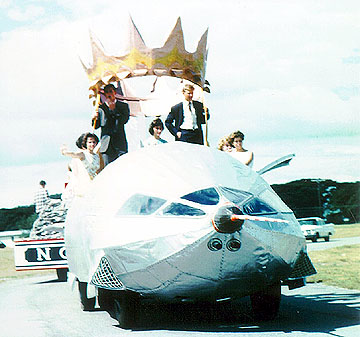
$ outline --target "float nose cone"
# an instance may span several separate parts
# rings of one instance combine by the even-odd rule
[[[240,230],[244,222],[244,220],[236,217],[236,215],[244,215],[239,208],[233,205],[225,205],[220,207],[215,215],[213,219],[213,225],[216,231],[222,233],[232,233],[236,231]]]

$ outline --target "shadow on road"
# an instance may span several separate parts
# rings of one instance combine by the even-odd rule
[[[61,280],[57,278],[56,279],[41,281],[34,283],[37,284],[46,284],[53,283],[66,282],[66,280]]]
[[[140,318],[136,327],[131,328],[136,331],[155,330],[192,331],[215,332],[288,332],[295,331],[328,333],[340,328],[359,324],[360,293],[348,293],[337,295],[332,293],[306,296],[301,295],[287,296],[283,295],[279,315],[275,320],[268,322],[256,322],[251,315],[250,302],[248,298],[230,302],[225,302],[215,305],[192,305],[188,304],[176,305],[142,305],[140,312]]]

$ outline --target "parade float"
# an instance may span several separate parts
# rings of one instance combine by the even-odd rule
[[[135,149],[111,162],[92,182],[90,188],[83,196],[75,198],[67,212],[65,224],[65,246],[70,279],[77,283],[83,310],[93,310],[96,302],[124,327],[136,326],[143,307],[150,303],[204,303],[228,303],[250,295],[254,318],[273,319],[279,310],[282,284],[291,289],[305,285],[305,278],[316,272],[306,252],[306,242],[295,216],[259,174],[222,151],[209,147],[206,139],[207,129],[206,124],[204,146],[173,141],[159,146]],[[134,22],[130,19],[127,46],[121,56],[107,55],[98,40],[90,33],[92,64],[82,63],[90,81],[90,97],[93,101],[95,111],[104,100],[103,87],[111,82],[116,86],[116,98],[129,104],[132,118],[145,118],[149,116],[166,116],[171,106],[181,100],[181,88],[186,82],[195,85],[195,97],[202,101],[207,112],[204,92],[209,92],[209,84],[205,78],[207,51],[207,30],[202,36],[194,53],[185,50],[180,18],[162,48],[147,48]],[[146,79],[152,79],[148,95],[138,95],[134,80]],[[168,79],[176,79],[175,91],[167,83]],[[280,161],[274,166],[282,166]]]

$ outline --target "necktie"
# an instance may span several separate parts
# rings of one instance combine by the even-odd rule
[[[191,102],[189,102],[189,110],[192,111],[191,104]]]

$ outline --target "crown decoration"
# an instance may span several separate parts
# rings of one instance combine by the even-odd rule
[[[169,76],[176,77],[190,81],[198,85],[207,91],[205,75],[207,54],[207,42],[208,28],[204,33],[198,43],[197,49],[193,54],[185,50],[183,31],[180,16],[177,20],[176,24],[162,48],[148,48],[140,34],[131,17],[129,19],[129,32],[126,50],[126,54],[122,56],[114,56],[106,55],[101,42],[97,40],[91,32],[89,33],[92,52],[92,64],[88,68],[80,58],[80,60],[91,82],[90,89],[97,93],[102,85],[110,82],[122,80],[129,77],[153,75],[158,76]]]

